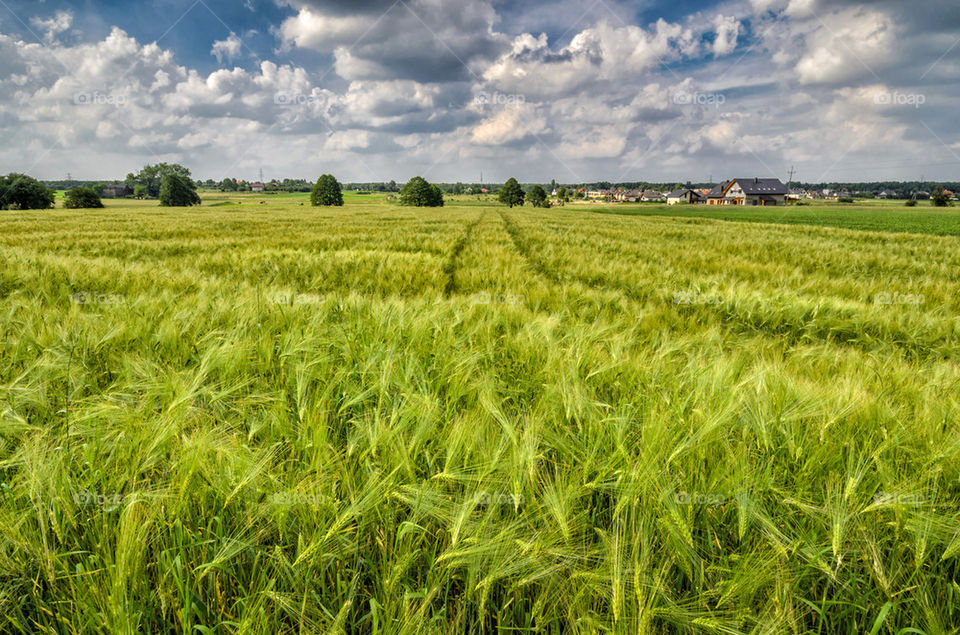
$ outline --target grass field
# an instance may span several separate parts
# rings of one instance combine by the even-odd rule
[[[261,205],[251,197],[212,196],[202,208],[174,210],[143,201],[95,211],[4,212],[0,217],[0,631],[30,633],[148,632],[245,633],[776,633],[956,633],[960,622],[960,238],[921,233],[855,231],[816,226],[589,213],[578,206],[549,210],[459,205],[427,211],[352,200],[341,210],[304,208],[296,197]],[[851,227],[863,225],[860,210],[845,210]]]
[[[900,232],[952,236],[960,236],[960,208],[932,208],[929,202],[922,202],[918,207],[908,208],[900,201],[860,201],[855,204],[819,203],[808,205],[775,208],[753,207],[718,207],[702,205],[681,205],[673,206],[648,204],[628,205],[619,204],[609,205],[576,204],[571,209],[641,216],[667,216],[689,218],[703,218],[742,222],[752,222],[797,225],[814,225],[847,229],[887,232]]]

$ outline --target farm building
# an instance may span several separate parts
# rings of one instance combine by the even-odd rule
[[[788,191],[786,186],[779,179],[773,178],[737,178],[723,183],[713,188],[707,198],[707,204],[712,205],[780,206],[785,205]]]
[[[133,190],[125,184],[108,184],[103,187],[101,197],[109,199],[124,198],[133,195]]]
[[[258,182],[251,184],[251,188],[252,192],[263,192],[264,190],[264,184],[259,182]]]
[[[705,202],[705,198],[699,191],[688,189],[682,189],[668,193],[666,196],[666,201],[668,205],[674,205],[683,203],[692,204]]]

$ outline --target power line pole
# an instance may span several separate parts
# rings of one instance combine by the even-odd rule
[[[264,169],[260,168],[259,173],[259,179],[261,183],[264,183],[264,177],[263,170]]]
[[[787,185],[789,190],[789,188],[792,183],[795,172],[795,170],[794,166],[791,166],[791,168],[789,172],[788,183]]]

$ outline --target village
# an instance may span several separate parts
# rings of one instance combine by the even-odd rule
[[[671,205],[682,204],[728,206],[780,206],[800,203],[806,201],[817,201],[842,202],[855,199],[895,199],[904,198],[903,194],[887,189],[878,192],[823,189],[790,188],[777,178],[748,177],[727,180],[711,188],[686,187],[671,191],[610,189],[602,190],[578,190],[575,197],[597,202],[618,203],[655,203]],[[928,200],[932,194],[927,191],[917,190],[910,193],[906,200]],[[958,200],[956,193],[946,189],[945,194],[953,201]],[[553,196],[559,195],[555,189]]]

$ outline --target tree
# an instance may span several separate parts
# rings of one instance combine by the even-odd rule
[[[945,207],[949,206],[951,202],[951,198],[946,192],[944,186],[938,186],[931,197],[932,204],[936,207]]]
[[[312,191],[311,198],[311,204],[314,206],[343,206],[344,202],[341,185],[336,178],[331,175],[325,174],[320,177]]]
[[[550,207],[545,190],[539,185],[534,185],[531,189],[527,196],[527,200],[536,208],[545,208]]]
[[[15,209],[21,210],[34,209],[50,209],[55,203],[55,193],[37,180],[22,174],[12,173],[4,177],[0,177],[0,210]]]
[[[511,177],[501,189],[498,195],[499,202],[506,204],[511,208],[515,206],[523,206],[525,197],[524,192],[515,178]]]
[[[558,199],[563,206],[570,200],[570,191],[566,187],[562,187],[558,189],[557,194]]]
[[[187,207],[201,204],[201,200],[194,189],[192,180],[188,177],[172,173],[168,173],[164,178],[159,193],[160,205],[166,207]]]
[[[147,189],[147,196],[151,198],[158,198],[160,194],[160,190],[166,176],[172,174],[182,177],[190,181],[190,189],[194,191],[195,185],[191,179],[191,174],[190,170],[179,164],[160,163],[155,165],[147,165],[138,174],[128,174],[126,178],[126,184],[133,189],[138,185],[144,185]]]
[[[400,193],[400,205],[420,207],[443,207],[444,203],[443,194],[439,187],[431,184],[421,177],[417,176],[410,180],[402,189]]]
[[[93,188],[85,187],[75,187],[67,192],[65,196],[65,208],[70,209],[90,209],[103,208],[104,206],[98,194]]]
[[[146,198],[147,194],[147,187],[143,185],[138,185],[134,187],[134,197],[137,199],[141,199]]]

